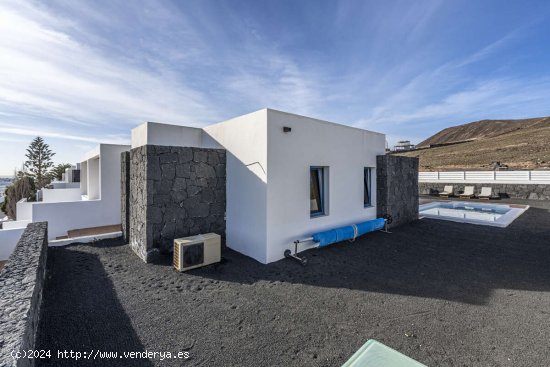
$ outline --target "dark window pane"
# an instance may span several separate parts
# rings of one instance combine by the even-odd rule
[[[370,206],[371,204],[371,168],[364,168],[364,205],[366,206]]]
[[[310,168],[310,215],[322,214],[324,210],[323,209],[323,190],[323,183],[322,168]]]

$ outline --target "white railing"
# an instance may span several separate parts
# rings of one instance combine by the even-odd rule
[[[439,179],[439,172],[419,172],[419,181],[424,181],[428,182],[433,181],[438,181]]]
[[[439,180],[463,180],[464,178],[464,172],[439,172]]]
[[[550,184],[550,170],[548,171],[476,171],[426,172],[419,172],[419,182],[435,182],[458,183],[462,182],[471,183],[513,183],[536,184]]]
[[[550,172],[544,171],[530,171],[530,179],[534,181],[541,181],[550,182]]]

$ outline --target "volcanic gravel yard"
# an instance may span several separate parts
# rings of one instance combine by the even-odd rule
[[[372,233],[357,240],[306,253],[309,263],[305,268],[288,259],[266,266],[225,248],[223,263],[184,273],[174,272],[167,258],[162,264],[144,264],[120,239],[49,249],[47,275],[37,349],[51,349],[53,358],[38,360],[38,365],[67,366],[81,365],[162,366],[340,366],[369,339],[373,338],[429,366],[550,366],[550,206],[548,202],[529,202],[530,209],[505,229],[433,220],[422,220],[393,230],[392,234]],[[57,351],[93,353],[97,350],[120,352],[189,352],[189,359],[161,359],[160,355],[147,359],[83,359],[59,358]]]

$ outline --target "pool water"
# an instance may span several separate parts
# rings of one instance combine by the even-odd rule
[[[457,202],[452,201],[448,202],[434,202],[427,204],[420,205],[419,213],[421,217],[436,219],[448,220],[467,223],[505,227],[507,226],[527,209],[528,206],[518,208],[503,204],[476,203],[470,202]]]
[[[459,203],[455,205],[451,203],[442,203],[436,207],[426,209],[421,212],[421,214],[426,214],[440,216],[448,216],[460,218],[490,221],[495,221],[510,210],[509,208],[486,207],[477,205],[475,206]]]

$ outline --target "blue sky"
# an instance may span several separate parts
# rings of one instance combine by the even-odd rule
[[[2,0],[0,4],[0,175],[9,175],[24,159],[25,148],[35,135],[42,135],[56,153],[55,162],[75,162],[98,142],[128,143],[131,128],[146,120],[202,126],[266,107],[278,109],[386,133],[390,144],[403,137],[417,142],[445,127],[485,118],[518,118],[550,115],[550,1],[325,1],[321,0],[263,1],[97,1],[51,0],[44,2]]]

